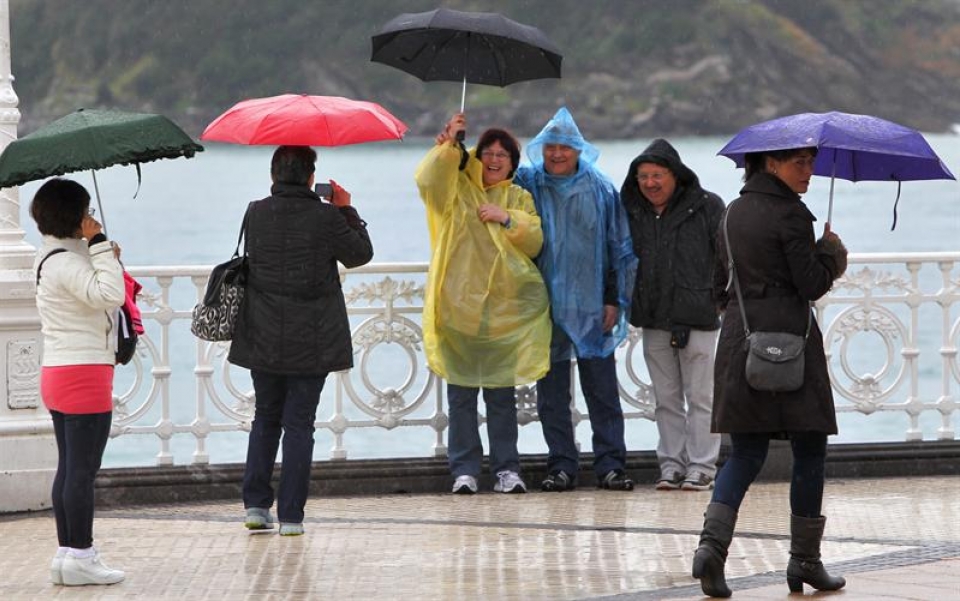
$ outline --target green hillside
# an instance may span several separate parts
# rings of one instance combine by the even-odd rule
[[[495,11],[541,29],[564,54],[563,79],[518,83],[507,88],[468,85],[467,108],[473,123],[505,125],[532,136],[559,105],[568,104],[589,136],[606,138],[690,134],[726,134],[755,121],[796,112],[834,110],[874,114],[927,131],[944,131],[960,120],[960,0],[530,0],[448,0],[442,5],[466,10]],[[211,119],[240,99],[291,92],[344,96],[380,102],[408,124],[413,135],[431,135],[460,104],[460,85],[443,82],[426,83],[386,66],[370,62],[370,37],[395,14],[436,9],[438,0],[10,0],[13,72],[22,115],[21,134],[79,107],[113,107],[166,113],[196,137]]]

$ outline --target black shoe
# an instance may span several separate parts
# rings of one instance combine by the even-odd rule
[[[572,477],[564,471],[559,470],[550,473],[541,485],[541,490],[547,492],[561,492],[576,489],[576,482]]]
[[[634,489],[634,482],[627,476],[623,470],[619,469],[615,469],[608,472],[599,480],[597,486],[602,489],[615,490],[630,491]]]

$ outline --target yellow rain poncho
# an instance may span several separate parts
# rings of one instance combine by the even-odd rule
[[[507,179],[485,190],[482,183],[482,165],[472,152],[463,171],[459,170],[461,151],[455,143],[448,142],[431,149],[418,167],[415,178],[426,209],[432,252],[423,316],[425,354],[430,369],[452,384],[469,387],[507,387],[535,382],[548,372],[551,325],[547,293],[542,277],[532,260],[541,250],[543,235],[531,195]],[[496,204],[510,213],[510,226],[506,228],[496,222],[482,222],[478,216],[478,207],[485,203]]]

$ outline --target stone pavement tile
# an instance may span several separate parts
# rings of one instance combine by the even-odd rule
[[[129,578],[118,586],[72,589],[48,584],[48,565],[55,548],[55,529],[50,512],[0,518],[0,599],[87,598],[108,599],[365,599],[577,600],[610,597],[623,600],[702,599],[688,570],[709,494],[654,491],[646,486],[629,494],[585,489],[561,494],[498,495],[487,493],[465,498],[448,494],[313,498],[307,504],[304,536],[250,535],[242,528],[242,503],[234,501],[117,508],[98,512],[94,534],[108,564],[126,570]],[[851,569],[842,599],[928,599],[947,601],[960,586],[960,559],[922,563],[924,555],[943,560],[942,549],[960,549],[960,536],[956,536],[960,478],[853,481],[828,484],[828,505],[833,513],[822,549],[829,566],[841,561]],[[787,599],[783,572],[788,558],[788,484],[763,482],[750,490],[731,551],[727,571],[740,599]]]
[[[733,598],[739,601],[768,601],[779,600],[790,601],[806,597],[852,601],[950,601],[960,598],[960,558],[904,567],[877,571],[846,574],[847,584],[841,591],[829,592],[818,592],[805,585],[803,597],[790,593],[785,580],[778,584],[746,589],[736,587],[736,583],[732,583]],[[673,596],[666,594],[661,601],[690,601],[707,599],[701,595]],[[940,575],[936,582],[923,581],[928,572]]]

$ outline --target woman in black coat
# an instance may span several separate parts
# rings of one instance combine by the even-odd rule
[[[331,179],[330,203],[324,202],[314,191],[316,152],[306,146],[279,146],[271,160],[271,196],[250,204],[246,218],[245,248],[248,264],[248,277],[229,355],[229,362],[250,369],[255,392],[255,412],[250,431],[243,490],[247,529],[263,530],[275,527],[270,510],[276,500],[281,535],[303,535],[304,508],[308,493],[313,452],[316,411],[327,374],[354,366],[350,327],[337,264],[350,268],[368,263],[374,254],[365,223],[351,205],[351,194]],[[282,443],[282,465],[278,490],[274,490],[272,480],[276,457]]]
[[[700,579],[704,594],[717,597],[730,597],[723,570],[740,503],[765,462],[771,438],[790,438],[794,461],[790,495],[791,509],[791,544],[787,578],[791,592],[801,591],[804,582],[820,590],[836,590],[845,586],[844,578],[830,576],[821,565],[819,549],[826,519],[821,515],[827,435],[838,433],[834,406],[821,333],[809,305],[826,294],[845,269],[847,251],[837,235],[826,225],[823,237],[815,241],[813,223],[815,219],[799,196],[808,190],[817,148],[801,148],[747,154],[742,195],[730,204],[725,215],[729,241],[751,331],[783,331],[803,336],[811,320],[805,351],[804,384],[794,392],[761,392],[750,387],[745,378],[746,347],[743,322],[737,299],[728,285],[727,248],[722,231],[718,236],[716,276],[717,295],[726,306],[716,356],[712,431],[730,434],[733,452],[718,474],[693,565],[693,576]]]

